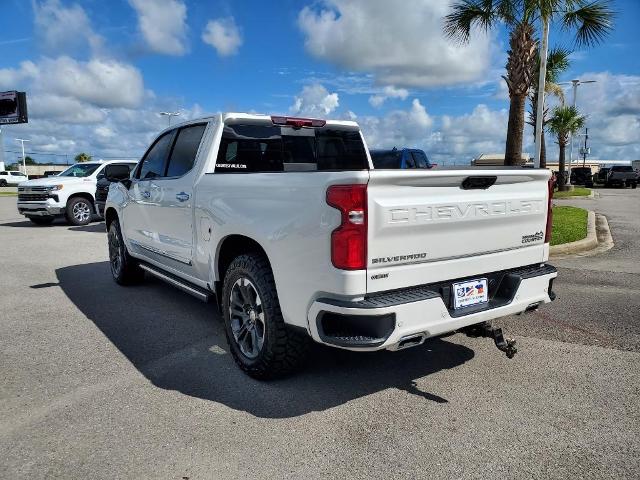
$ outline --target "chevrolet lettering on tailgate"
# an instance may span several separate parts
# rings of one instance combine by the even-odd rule
[[[413,223],[449,221],[498,216],[513,216],[533,214],[537,214],[545,210],[544,200],[513,200],[511,201],[483,202],[431,205],[420,205],[407,208],[391,208],[386,211],[386,216],[388,224],[405,223]]]

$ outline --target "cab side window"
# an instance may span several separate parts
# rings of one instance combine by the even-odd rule
[[[412,151],[412,155],[417,168],[427,168],[429,167],[429,163],[426,156],[423,152],[416,151]]]
[[[417,168],[416,167],[416,164],[411,152],[407,151],[406,152],[406,168],[413,169]]]
[[[143,159],[140,167],[135,177],[142,180],[155,178],[164,176],[166,159],[174,136],[174,131],[170,131],[159,138],[147,153]]]
[[[182,176],[188,172],[193,168],[201,140],[207,124],[199,124],[186,127],[179,130],[170,157],[166,173],[166,177],[178,177]]]

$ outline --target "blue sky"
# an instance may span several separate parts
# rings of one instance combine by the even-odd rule
[[[422,146],[435,161],[465,163],[478,154],[504,151],[508,98],[502,75],[507,46],[505,31],[474,35],[468,46],[452,45],[441,33],[441,18],[447,11],[450,0],[350,0],[295,1],[97,0],[0,0],[0,89],[26,90],[29,94],[30,124],[4,128],[6,160],[15,159],[15,136],[31,138],[30,150],[39,161],[58,160],[85,150],[97,157],[137,157],[154,135],[167,123],[157,112],[178,109],[184,119],[221,111],[248,111],[356,119],[361,124],[368,142],[375,147]],[[598,83],[581,87],[578,104],[589,117],[595,158],[640,159],[640,63],[637,59],[640,41],[635,33],[640,17],[640,1],[620,0],[611,3],[618,12],[613,33],[597,48],[576,51],[564,78],[596,79]],[[573,46],[571,35],[552,29],[551,45]],[[531,136],[527,131],[525,150],[532,151]],[[551,157],[556,148],[549,141]]]

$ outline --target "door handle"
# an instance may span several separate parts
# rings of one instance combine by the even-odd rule
[[[181,193],[176,194],[176,199],[181,202],[187,201],[190,197],[190,195],[184,192],[179,192]]]
[[[150,199],[151,193],[148,191],[142,191],[141,194],[141,196],[148,199],[149,197]]]

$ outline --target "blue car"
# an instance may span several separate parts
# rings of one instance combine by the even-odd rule
[[[406,148],[398,149],[394,147],[392,150],[371,150],[370,152],[375,169],[432,169],[437,164],[431,164],[423,150],[417,149],[412,149]]]

